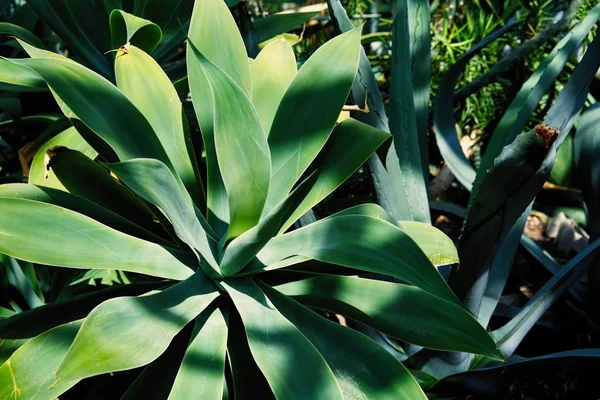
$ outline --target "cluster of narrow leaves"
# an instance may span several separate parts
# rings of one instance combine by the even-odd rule
[[[31,84],[47,86],[71,124],[42,147],[32,162],[30,183],[0,186],[0,253],[26,262],[66,268],[125,271],[132,283],[52,303],[0,320],[0,398],[51,400],[88,377],[145,367],[123,398],[151,398],[187,399],[201,394],[202,399],[222,399],[224,392],[241,397],[262,393],[279,398],[426,398],[406,367],[373,340],[325,317],[329,312],[344,315],[399,339],[431,349],[466,352],[503,359],[493,340],[453,294],[435,267],[457,262],[456,250],[448,238],[430,225],[417,222],[399,222],[375,204],[355,207],[295,230],[292,224],[344,182],[390,135],[353,119],[336,124],[356,76],[360,51],[360,27],[327,42],[297,71],[293,50],[284,39],[272,41],[250,62],[234,20],[224,0],[196,1],[187,35],[187,77],[201,138],[192,138],[180,99],[169,78],[149,53],[159,45],[160,29],[117,9],[110,16],[113,43],[121,45],[114,60],[115,84],[80,64],[37,47],[23,36],[17,39],[31,58],[2,60],[16,72],[8,79],[14,89]],[[365,272],[388,276],[403,283],[367,279]],[[201,153],[205,154],[206,177],[200,170]]]

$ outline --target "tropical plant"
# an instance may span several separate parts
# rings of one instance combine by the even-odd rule
[[[390,135],[351,118],[336,125],[357,73],[360,50],[360,27],[327,42],[297,72],[294,52],[284,39],[272,42],[251,62],[234,20],[223,0],[196,1],[187,35],[187,78],[202,139],[192,136],[174,85],[148,52],[159,44],[159,28],[134,31],[140,20],[118,9],[110,14],[122,29],[112,29],[112,41],[120,45],[114,60],[115,85],[97,73],[72,60],[34,46],[26,35],[14,34],[31,59],[1,59],[13,74],[7,82],[19,88],[28,83],[48,87],[71,125],[43,145],[32,161],[30,183],[0,185],[0,249],[6,260],[93,271],[120,270],[119,284],[12,315],[0,321],[3,363],[0,367],[0,399],[54,399],[85,378],[144,367],[122,398],[222,398],[225,392],[238,398],[426,398],[416,381],[400,362],[368,337],[326,318],[333,310],[402,340],[432,349],[465,352],[500,360],[502,356],[491,337],[454,295],[435,267],[457,262],[456,248],[444,234],[427,224],[399,221],[378,206],[369,204],[351,208],[309,225],[290,230],[296,221],[349,177]],[[399,284],[360,276],[367,272],[397,278]],[[204,153],[206,178],[199,168]]]
[[[488,44],[519,24],[514,20],[477,44],[452,66],[439,85],[433,107],[433,126],[438,146],[447,166],[457,179],[471,194],[467,210],[448,204],[431,203],[432,207],[459,214],[465,218],[458,247],[460,267],[454,265],[448,281],[450,286],[483,326],[488,326],[508,278],[528,214],[536,196],[550,176],[559,146],[565,142],[587,98],[590,83],[600,65],[600,35],[595,37],[556,100],[548,110],[542,122],[535,124],[533,130],[525,129],[543,97],[568,61],[594,28],[600,16],[600,6],[594,6],[568,34],[562,37],[517,94],[498,124],[476,171],[460,146],[456,127],[454,101],[456,82],[469,60]],[[386,152],[379,151],[370,158],[369,163],[378,203],[398,220],[429,222],[426,179],[427,175],[429,72],[430,40],[428,1],[412,0],[393,1],[392,52],[389,121],[371,68],[365,53],[361,55],[359,74],[351,92],[355,101],[367,98],[368,114],[356,113],[355,117],[372,126],[392,133],[395,144]],[[600,363],[597,349],[566,352],[525,360],[514,354],[521,341],[559,296],[571,288],[594,261],[599,251],[600,241],[594,241],[561,268],[556,260],[533,243],[523,238],[524,247],[554,275],[510,321],[492,334],[509,363],[502,364],[464,354],[433,351],[395,342],[379,332],[367,331],[413,370],[423,387],[430,392],[444,395],[467,394],[500,395],[507,387],[505,380],[530,365],[539,373],[580,362],[581,369]],[[491,81],[498,73],[546,42],[573,18],[581,3],[573,0],[563,12],[564,17],[510,53],[478,83]],[[343,33],[354,28],[339,0],[329,0],[329,9],[338,31]],[[341,312],[343,305],[337,305],[332,311]],[[587,173],[588,180],[597,180],[595,176]],[[588,204],[592,198],[588,191]]]

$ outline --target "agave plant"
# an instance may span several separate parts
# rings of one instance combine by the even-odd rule
[[[68,268],[123,271],[129,283],[42,306],[1,320],[0,398],[53,399],[88,377],[145,367],[123,398],[222,398],[225,392],[237,397],[316,398],[426,398],[416,381],[397,359],[369,338],[326,317],[332,310],[407,342],[433,349],[471,353],[503,359],[491,337],[456,298],[435,267],[458,261],[453,243],[436,228],[417,222],[399,222],[375,204],[357,206],[294,230],[294,222],[341,185],[390,135],[350,118],[336,125],[357,73],[360,50],[360,27],[324,44],[298,71],[292,49],[284,39],[271,42],[250,63],[238,28],[223,0],[196,1],[188,33],[187,70],[192,101],[203,138],[192,137],[173,83],[145,49],[156,47],[157,35],[129,34],[116,53],[114,63],[116,86],[96,73],[71,60],[32,46],[24,37],[18,40],[31,58],[4,60],[13,66],[15,86],[21,77],[44,82],[72,125],[46,143],[33,160],[30,183],[0,186],[0,252],[25,262]],[[115,11],[129,33],[138,21],[122,11]],[[362,277],[366,272],[396,278],[397,283]],[[206,177],[199,171],[204,152]]]

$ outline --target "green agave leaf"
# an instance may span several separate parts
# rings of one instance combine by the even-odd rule
[[[574,162],[573,136],[569,134],[557,151],[556,160],[550,176],[549,181],[560,186],[566,187],[570,186],[571,179]]]
[[[146,240],[163,245],[169,246],[173,246],[173,243],[167,241],[159,236],[148,231],[123,217],[84,198],[56,189],[39,186],[23,184],[5,184],[0,186],[0,198],[17,198],[26,199],[51,204],[68,209],[87,216],[101,223],[124,233]]]
[[[264,213],[268,212],[286,196],[300,177],[319,153],[327,141],[348,95],[357,70],[360,47],[360,27],[352,31],[334,38],[319,48],[301,68],[286,92],[277,111],[269,136],[269,145],[271,150],[272,164],[271,184]]]
[[[224,185],[228,194],[230,220],[227,238],[232,239],[247,231],[258,223],[267,197],[271,172],[271,159],[268,143],[258,115],[250,100],[238,85],[222,70],[213,64],[201,54],[197,52],[197,57],[200,61],[200,67],[204,72],[212,90],[214,110],[214,138],[216,154]]]
[[[432,391],[438,393],[449,393],[480,396],[484,398],[503,397],[511,384],[525,376],[529,379],[538,379],[547,380],[549,376],[555,376],[556,371],[588,371],[597,369],[600,364],[600,349],[584,349],[568,351],[530,358],[516,358],[505,363],[476,369],[447,377],[441,380],[433,387]]]
[[[158,160],[148,159],[135,159],[127,162],[110,164],[106,164],[120,179],[136,193],[147,201],[157,206],[172,224],[178,237],[192,248],[198,251],[202,257],[208,264],[209,270],[213,275],[219,273],[219,268],[213,252],[214,240],[211,236],[207,223],[202,224],[203,217],[196,207],[179,178],[171,172],[167,166]]]
[[[62,148],[53,148],[47,152],[48,161],[48,167],[59,182],[72,194],[88,200],[106,209],[123,216],[132,222],[149,231],[160,233],[158,225],[152,212],[147,205],[140,200],[134,193],[120,183],[104,168],[80,152]]]
[[[397,221],[386,211],[378,205],[374,204],[363,204],[341,211],[335,215],[363,215],[368,216],[386,221],[396,226],[409,236],[419,247],[425,254],[434,266],[450,265],[459,262],[458,253],[454,244],[450,238],[437,228],[425,223],[410,221]]]
[[[24,260],[36,263],[74,268],[117,269],[178,280],[183,280],[194,273],[185,263],[192,265],[189,254],[138,239],[115,230],[88,217],[65,208],[36,201],[16,198],[0,198],[0,237],[0,252]]]
[[[459,305],[445,301],[416,287],[400,284],[353,277],[328,276],[313,278],[285,284],[277,287],[279,291],[309,306],[341,314],[370,326],[377,330],[407,342],[438,350],[457,351],[481,354],[497,359],[503,359],[494,342],[485,330],[469,312]]]
[[[600,136],[598,131],[598,127],[600,122],[600,105],[597,104],[590,107],[582,114],[574,140],[574,146],[576,169],[576,182],[577,186],[582,192],[586,205],[588,216],[590,235],[595,238],[600,237],[600,166],[597,161],[600,153]]]
[[[45,165],[47,151],[51,148],[60,146],[81,152],[91,159],[95,159],[98,153],[84,140],[74,127],[70,127],[49,140],[41,146],[34,156],[31,164],[28,182],[34,184],[51,187],[56,189],[67,190],[64,186],[56,177],[53,172],[47,170],[47,166]]]
[[[195,2],[188,35],[191,47],[193,45],[200,53],[228,75],[247,95],[251,95],[251,76],[245,46],[236,23],[226,4],[223,0],[206,0]],[[219,32],[220,41],[213,40],[214,32]],[[192,56],[192,61],[200,62]],[[190,57],[188,57],[188,65],[190,62]]]
[[[109,300],[94,309],[85,320],[56,374],[56,382],[76,380],[109,372],[127,370],[149,364],[163,353],[177,333],[211,303],[218,295],[215,286],[200,273],[196,273],[190,278],[159,293],[138,297],[123,297]]]
[[[42,92],[47,91],[47,86],[44,80],[37,74],[29,69],[23,68],[15,64],[9,59],[0,57],[0,90],[23,92]]]
[[[229,276],[241,271],[271,239],[276,236],[282,225],[295,208],[296,209],[314,185],[315,180],[315,176],[308,176],[295,190],[255,226],[230,242],[223,252],[220,264],[221,270],[225,276]]]
[[[26,41],[32,45],[41,48],[45,47],[39,38],[32,33],[28,30],[20,26],[13,24],[5,22],[0,22],[0,36],[1,34],[13,36]]]
[[[467,303],[473,302],[471,310],[477,314],[480,306],[482,293],[478,293],[484,286],[473,286],[474,282],[485,277],[486,260],[498,242],[504,239],[516,221],[535,197],[551,171],[543,166],[544,158],[554,150],[550,146],[555,137],[546,143],[540,132],[540,126],[530,131],[518,136],[513,143],[505,147],[481,182],[479,194],[471,200],[463,228],[459,246],[459,256],[461,263],[460,273],[453,270],[449,282],[459,298],[467,299]]]
[[[390,93],[390,131],[394,138],[394,145],[398,162],[398,170],[391,178],[402,183],[396,187],[401,190],[402,195],[406,198],[410,220],[425,222],[430,222],[424,164],[421,158],[421,150],[428,148],[427,131],[418,132],[415,107],[411,61],[411,44],[411,37],[409,31],[409,10],[407,0],[395,0],[392,4],[393,8],[392,71],[392,79]],[[387,166],[390,173],[397,169],[390,169],[391,162],[396,167],[396,160],[388,158]],[[427,160],[427,150],[422,154]],[[420,63],[428,60],[419,60]]]
[[[359,333],[323,318],[264,284],[259,284],[261,289],[275,306],[291,323],[295,325],[323,356],[334,373],[342,394],[343,398],[386,399],[396,399],[400,398],[415,399],[423,399],[427,398],[417,383],[405,367],[389,353],[373,341]]]
[[[342,395],[333,373],[320,353],[302,333],[276,309],[259,287],[249,278],[223,281],[222,285],[231,297],[242,318],[248,341],[253,357],[263,373],[277,399],[294,398],[327,399],[342,399]]]
[[[273,238],[256,256],[263,265],[270,265],[295,255],[370,272],[383,274],[397,278],[417,286],[434,295],[451,302],[457,302],[455,297],[435,268],[414,241],[403,231],[387,222],[376,218],[362,215],[336,215],[283,235]],[[254,273],[262,270],[256,264],[241,272]]]
[[[111,40],[113,48],[116,49],[127,44],[131,44],[136,46],[145,52],[150,53],[157,47],[161,40],[162,36],[162,32],[159,26],[152,22],[120,10],[113,10],[110,14],[110,20]]]
[[[308,171],[314,173],[316,181],[309,193],[283,226],[279,232],[285,231],[304,214],[330,194],[355,172],[381,144],[391,136],[385,132],[374,128],[353,119],[346,119],[335,127],[326,145],[308,169]]]
[[[57,0],[50,2],[43,0],[32,0],[27,3],[35,12],[40,19],[51,28],[84,63],[106,77],[112,77],[112,69],[108,59],[103,53],[109,49],[110,43],[110,34],[107,22],[111,10],[106,8],[104,2],[95,2],[90,4],[71,0]]]
[[[10,339],[30,339],[58,326],[67,323],[86,317],[89,312],[101,303],[112,298],[122,296],[132,296],[141,295],[165,284],[160,282],[140,283],[115,286],[80,295],[74,298],[46,304],[34,309],[21,312],[10,317],[0,320],[0,338],[6,341]]]
[[[285,33],[294,28],[306,22],[321,13],[318,10],[317,12],[286,12],[276,13],[263,18],[256,19],[253,23],[255,30],[256,28],[258,42],[262,42],[280,34]]]
[[[296,59],[292,48],[286,40],[282,38],[278,38],[272,42],[261,51],[250,67],[252,79],[252,102],[260,118],[265,134],[269,133],[279,105],[285,93],[297,72],[297,68]]]
[[[407,0],[408,20],[408,37],[410,40],[410,57],[414,107],[416,123],[416,129],[419,145],[419,151],[422,164],[424,177],[427,178],[429,173],[428,148],[429,114],[431,68],[430,2],[425,0]],[[400,46],[399,42],[394,41],[393,45]]]
[[[222,0],[195,1],[188,34],[187,59],[187,68],[189,84],[195,111],[203,137],[204,149],[206,153],[207,177],[207,220],[220,238],[226,234],[229,221],[229,203],[217,160],[213,128],[214,120],[214,113],[213,96],[210,85],[203,71],[200,59],[194,50],[195,48],[214,64],[230,76],[246,93],[250,95],[251,83],[250,70],[245,47],[236,23],[228,9]],[[214,32],[218,32],[222,40],[216,41],[211,39]]]
[[[227,348],[228,328],[228,307],[208,307],[197,318],[192,336],[168,398],[170,400],[185,400],[199,396],[208,400],[221,400],[223,397],[225,365],[225,357]]]
[[[55,374],[60,364],[64,358],[81,325],[82,321],[75,321],[70,323],[58,326],[34,338],[21,346],[0,368],[0,398],[7,399],[50,400],[54,399],[78,382],[75,380],[55,382]]]
[[[67,59],[54,57],[46,59],[46,53],[39,54],[39,50],[24,45],[31,55],[43,57],[20,60],[20,64],[30,68],[39,74],[48,84],[66,116],[75,121],[80,121],[99,138],[114,151],[121,161],[125,161],[129,159],[146,157],[160,160],[171,166],[168,158],[160,142],[149,123],[140,111],[127,99],[123,93],[108,81],[92,71]]]
[[[147,118],[166,152],[176,172],[180,177],[195,203],[203,210],[205,206],[204,193],[201,178],[196,166],[196,161],[191,140],[188,133],[184,127],[185,120],[180,99],[170,80],[158,64],[145,52],[134,46],[129,46],[127,52],[120,51],[115,61],[115,71],[118,87],[128,98]]]

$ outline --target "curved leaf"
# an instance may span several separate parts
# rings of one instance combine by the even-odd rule
[[[64,208],[40,202],[15,198],[0,198],[0,252],[28,261],[37,263],[74,268],[117,269],[178,280],[183,280],[194,273],[180,260],[185,260],[190,263],[188,254],[147,242],[117,231],[85,216]]]
[[[194,331],[171,391],[168,400],[186,400],[198,396],[208,400],[221,400],[223,396],[225,365],[225,359],[227,347],[228,329],[228,309],[223,307],[219,308],[208,307],[198,317],[195,324]]]
[[[253,23],[257,33],[257,39],[259,43],[281,34],[285,33],[294,28],[302,24],[320,14],[320,10],[316,12],[286,12],[276,13],[263,18],[256,19]]]
[[[21,66],[15,64],[8,59],[0,57],[0,90],[23,92],[43,92],[49,90],[44,80],[37,74],[29,69],[20,67]]]
[[[382,143],[391,136],[385,132],[374,128],[353,119],[346,119],[335,127],[328,142],[307,170],[315,174],[315,182],[311,190],[282,227],[281,232],[286,230],[304,214],[330,194],[355,172]]]
[[[64,358],[81,325],[82,321],[75,321],[52,329],[38,336],[21,346],[0,368],[0,398],[5,399],[53,400],[78,382],[76,380],[66,380],[59,382],[55,382],[55,374],[60,364]]]
[[[286,92],[277,111],[269,136],[269,145],[271,150],[272,164],[271,182],[267,201],[263,213],[267,213],[287,195],[296,182],[319,153],[329,137],[349,93],[358,67],[361,27],[335,38],[319,48],[301,68]]]
[[[252,87],[252,102],[260,118],[265,134],[269,133],[279,105],[285,93],[297,72],[296,59],[292,48],[284,38],[279,38],[272,42],[262,50],[251,65]]]
[[[285,284],[277,287],[279,291],[295,298],[306,305],[341,314],[370,326],[377,330],[407,342],[430,348],[439,350],[469,352],[499,359],[503,358],[492,339],[485,330],[471,314],[461,306],[443,300],[416,287],[355,277],[322,276]]]
[[[251,352],[256,362],[265,376],[276,398],[280,399],[295,398],[326,399],[343,399],[340,389],[331,370],[319,352],[303,334],[274,307],[267,297],[250,278],[223,281],[222,285],[231,297],[242,318]]]
[[[207,224],[202,224],[200,220],[201,216],[179,178],[170,171],[164,164],[157,160],[147,159],[137,159],[121,163],[107,164],[108,168],[115,172],[124,183],[145,200],[157,206],[172,224],[178,237],[192,248],[198,250],[215,273],[219,273],[219,268],[212,250],[210,234],[206,232]]]
[[[20,26],[13,24],[5,22],[0,22],[0,34],[8,35],[13,36],[26,41],[32,45],[41,48],[45,47],[39,38],[32,33],[28,30]]]
[[[115,62],[115,71],[118,87],[148,120],[166,152],[173,166],[195,203],[203,210],[205,204],[202,182],[196,166],[196,160],[189,134],[184,127],[184,121],[182,105],[177,93],[170,80],[158,64],[148,54],[134,46],[129,46],[127,52],[121,51],[117,54]]]
[[[321,317],[264,284],[260,284],[261,288],[279,311],[292,323],[298,328],[323,356],[332,370],[340,387],[343,397],[349,399],[427,399],[415,380],[404,366],[390,354],[372,340],[355,331]]]
[[[110,15],[111,42],[114,49],[130,44],[134,45],[146,52],[151,53],[157,47],[161,40],[162,36],[162,32],[159,26],[148,20],[136,16],[120,10],[113,10]]]
[[[359,215],[334,216],[272,239],[256,256],[263,265],[270,265],[294,255],[298,255],[325,262],[395,277],[417,286],[434,295],[452,302],[457,302],[456,298],[427,257],[410,237],[400,229],[385,221],[367,216]],[[243,271],[247,273],[261,271],[254,265]]]
[[[200,65],[211,87],[214,110],[214,138],[216,154],[221,175],[228,195],[230,220],[227,238],[234,238],[256,225],[260,218],[267,196],[271,171],[271,160],[268,143],[260,122],[259,117],[249,99],[239,86],[223,71],[193,49],[200,61]]]
[[[96,307],[85,320],[56,374],[56,382],[76,380],[105,373],[131,369],[148,364],[157,358],[165,351],[176,334],[212,302],[218,295],[215,286],[200,273],[196,273],[190,278],[159,293],[138,297],[123,297],[109,300]]]

